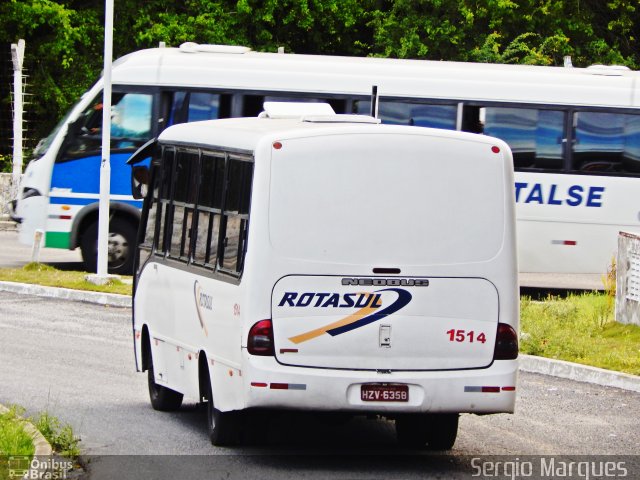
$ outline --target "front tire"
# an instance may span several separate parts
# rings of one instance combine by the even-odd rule
[[[156,383],[152,357],[150,348],[149,346],[148,361],[148,387],[151,404],[154,409],[160,411],[174,411],[181,407],[183,399],[183,394],[170,389]]]
[[[108,272],[112,274],[125,275],[131,274],[133,270],[133,262],[136,243],[137,231],[136,227],[130,222],[120,217],[114,217],[109,223],[108,248]],[[88,272],[96,272],[97,268],[97,260],[98,222],[96,220],[87,227],[82,237],[80,246],[85,267]]]

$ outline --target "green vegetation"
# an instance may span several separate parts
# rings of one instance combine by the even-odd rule
[[[20,417],[25,410],[17,406],[13,406],[5,413],[0,414],[0,456],[18,455],[21,456],[32,456],[35,451],[31,436],[23,428],[23,421]]]
[[[30,461],[35,453],[35,448],[31,435],[24,430],[25,421],[30,422],[44,437],[51,446],[55,454],[72,461],[76,461],[80,454],[80,450],[78,446],[80,439],[76,437],[70,425],[61,423],[58,419],[47,412],[42,412],[35,418],[21,418],[25,408],[13,405],[6,413],[0,414],[0,480],[8,480],[16,477],[29,468]],[[58,475],[45,478],[66,478],[62,474]]]
[[[0,173],[11,173],[12,171],[12,156],[10,155],[4,155],[0,154]]]
[[[63,424],[55,417],[44,411],[32,420],[35,426],[42,434],[49,443],[54,451],[63,457],[75,460],[80,454],[80,449],[78,445],[80,440],[74,433],[72,427],[68,424]]]
[[[614,321],[613,306],[613,297],[607,293],[592,293],[580,295],[572,295],[566,298],[549,297],[543,301],[533,301],[529,298],[523,298],[521,304],[521,338],[520,347],[522,353],[569,361],[602,368],[640,375],[640,327],[633,325],[623,325]]]
[[[127,295],[132,295],[132,287],[130,283],[131,277],[122,277],[122,280],[115,279],[104,285],[96,285],[85,280],[86,272],[70,271],[61,271],[45,264],[37,263],[30,263],[21,268],[0,268],[0,281],[5,281],[66,288],[78,290],[84,290]]]
[[[508,63],[562,65],[564,55],[571,55],[575,66],[585,66],[596,63],[619,64],[640,68],[640,8],[636,0],[518,0],[396,0],[389,2],[374,0],[218,0],[187,0],[183,2],[120,0],[115,5],[114,30],[114,59],[141,48],[157,47],[161,41],[172,47],[188,41],[249,46],[258,51],[274,51],[281,46],[288,52]],[[28,76],[28,91],[36,99],[29,108],[34,130],[27,136],[33,142],[44,136],[98,76],[102,70],[104,2],[95,0],[6,0],[0,3],[0,46],[7,48],[21,38],[26,40],[25,64]],[[10,113],[9,91],[1,89],[0,107]]]

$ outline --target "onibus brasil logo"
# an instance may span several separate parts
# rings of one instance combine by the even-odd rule
[[[340,335],[365,326],[383,319],[401,310],[413,299],[409,291],[399,288],[386,288],[370,292],[342,293],[310,292],[301,293],[295,292],[285,292],[278,305],[280,307],[287,306],[297,308],[303,308],[308,307],[312,308],[359,309],[345,317],[326,325],[289,338],[292,343],[299,344],[327,334],[334,336]],[[426,286],[427,284],[422,285],[412,284],[416,286]]]

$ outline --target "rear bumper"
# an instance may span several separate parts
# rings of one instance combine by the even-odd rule
[[[339,411],[386,414],[431,412],[454,413],[513,413],[515,405],[518,360],[496,361],[490,368],[474,370],[403,372],[380,373],[369,371],[352,371],[291,367],[280,365],[271,357],[248,357],[248,367],[243,373],[247,395],[245,407],[270,408],[290,410]],[[409,385],[409,400],[405,402],[379,402],[363,401],[360,397],[361,386],[365,383],[396,383]]]

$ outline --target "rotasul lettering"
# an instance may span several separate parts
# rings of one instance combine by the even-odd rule
[[[376,309],[382,307],[382,299],[380,293],[348,293],[342,294],[338,293],[318,292],[320,293],[310,292],[299,293],[297,292],[285,292],[278,304],[279,307],[287,306],[294,307],[341,308],[367,308]]]

